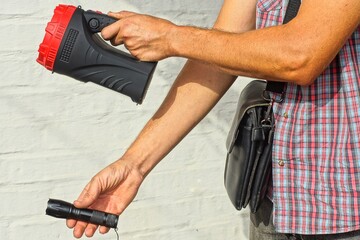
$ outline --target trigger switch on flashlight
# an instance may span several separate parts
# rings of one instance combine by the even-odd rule
[[[92,18],[89,22],[89,24],[90,28],[94,29],[98,29],[100,26],[100,21],[98,19]]]

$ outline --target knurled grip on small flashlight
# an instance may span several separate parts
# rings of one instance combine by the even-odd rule
[[[94,210],[90,219],[89,222],[92,223],[99,225],[104,226],[111,228],[116,228],[117,226],[118,216],[111,214]]]

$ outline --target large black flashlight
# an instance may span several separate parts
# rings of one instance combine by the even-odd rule
[[[117,228],[118,220],[119,216],[114,214],[104,212],[90,209],[84,209],[76,208],[73,204],[60,200],[53,199],[49,199],[46,210],[46,214],[57,218],[72,219],[78,220],[99,225],[104,226],[111,228]]]

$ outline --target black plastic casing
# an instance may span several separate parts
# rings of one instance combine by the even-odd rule
[[[107,20],[106,26],[115,20],[105,15],[90,11],[85,12],[82,8],[77,8],[74,13],[69,23],[60,45],[54,65],[53,71],[57,73],[65,75],[84,82],[92,82],[129,96],[136,103],[141,104],[151,81],[157,62],[143,62],[139,61],[130,55],[111,46],[104,41],[96,32],[100,31],[105,26],[101,26],[97,29],[93,29],[89,26],[94,26],[93,22],[100,20],[100,24]]]

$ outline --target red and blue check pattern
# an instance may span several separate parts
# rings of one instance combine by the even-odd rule
[[[313,85],[304,87],[291,84],[287,85],[284,101],[273,106],[276,118],[276,132],[274,137],[273,158],[273,179],[272,198],[274,205],[274,224],[278,232],[306,234],[325,234],[346,232],[360,229],[360,25],[349,39],[332,63],[328,67],[317,79]],[[257,27],[262,28],[282,24],[287,2],[286,0],[260,0],[257,5]]]

